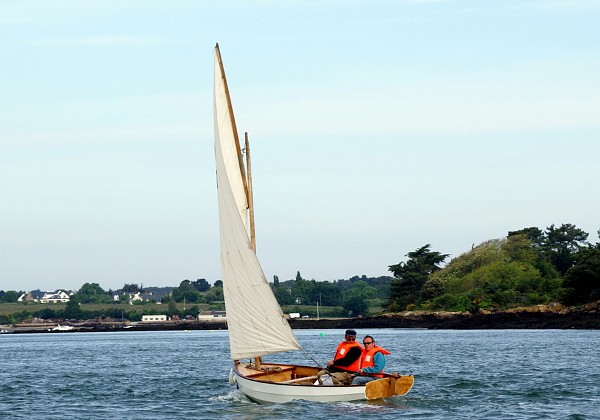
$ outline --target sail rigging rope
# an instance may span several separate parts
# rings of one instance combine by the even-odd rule
[[[319,368],[322,370],[324,369],[319,362],[314,359],[306,350],[302,349],[302,351],[306,357],[307,357],[314,362],[317,366]]]

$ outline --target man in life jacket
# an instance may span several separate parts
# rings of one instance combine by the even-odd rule
[[[360,369],[352,381],[352,385],[362,385],[374,380],[382,378],[382,374],[386,363],[384,355],[390,355],[389,351],[376,345],[372,336],[366,335],[363,340],[364,350],[361,359]]]
[[[360,367],[361,356],[364,350],[360,344],[356,342],[356,331],[351,329],[345,330],[345,340],[340,343],[337,348],[333,359],[327,362],[327,369],[323,370],[318,373],[320,383],[324,383],[321,377],[328,373],[332,378],[334,385],[341,384],[351,384],[353,375],[357,373]]]

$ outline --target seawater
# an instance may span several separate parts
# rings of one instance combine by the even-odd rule
[[[129,332],[99,333],[0,334],[0,418],[76,419],[216,419],[351,418],[370,416],[387,419],[406,418],[446,419],[450,418],[505,419],[600,419],[600,331],[576,330],[488,330],[466,331],[402,329],[358,330],[360,340],[364,334],[373,335],[378,343],[394,353],[387,358],[387,371],[415,374],[415,386],[408,395],[385,400],[344,403],[315,403],[303,401],[284,404],[258,405],[245,398],[228,380],[230,366],[227,331]],[[286,353],[266,360],[289,361],[312,365],[325,363],[343,337],[343,330],[295,330],[296,334],[306,352]]]

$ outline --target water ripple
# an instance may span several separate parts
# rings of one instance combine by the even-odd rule
[[[0,417],[15,419],[65,419],[175,419],[186,418],[215,419],[291,419],[374,416],[382,419],[413,418],[442,419],[525,419],[532,418],[598,419],[600,411],[600,368],[597,362],[597,344],[600,340],[600,331],[464,331],[380,329],[360,333],[376,335],[377,341],[393,352],[388,358],[389,372],[415,372],[415,386],[407,396],[383,400],[346,403],[314,403],[301,401],[285,404],[259,405],[250,401],[227,382],[230,363],[226,349],[227,331],[94,333],[3,335],[0,339],[1,368],[0,376]],[[302,330],[296,332],[304,348],[310,351],[312,357],[322,362],[329,359],[344,331],[330,330],[318,331]],[[283,362],[302,359],[303,354],[285,354],[272,358]],[[302,363],[313,364],[307,357]]]

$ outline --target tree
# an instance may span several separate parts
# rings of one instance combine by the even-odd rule
[[[561,301],[568,305],[573,305],[595,301],[600,299],[600,247],[596,246],[580,251],[580,255],[575,265],[568,270],[563,281],[563,288],[561,296]]]
[[[203,300],[199,292],[194,285],[190,281],[186,279],[180,283],[180,286],[172,290],[172,299],[178,302],[183,302],[184,300],[189,303],[195,303]]]
[[[197,318],[198,315],[200,311],[198,306],[197,305],[194,305],[190,308],[185,310],[183,314],[181,314],[185,317],[190,316],[196,318]]]
[[[342,302],[342,292],[340,288],[336,284],[326,281],[321,282],[316,282],[311,295],[311,301],[318,302],[323,306],[339,306]]]
[[[273,292],[277,300],[280,305],[289,305],[295,303],[293,298],[292,297],[289,289],[279,286],[281,287],[273,288]]]
[[[14,291],[8,290],[10,291],[0,291],[0,302],[13,303],[18,301],[19,295],[20,294],[15,291]]]
[[[214,284],[214,287],[223,287],[223,281],[221,280],[216,280]]]
[[[346,311],[350,312],[351,316],[367,315],[368,309],[368,305],[367,300],[375,298],[377,294],[376,288],[368,285],[367,281],[359,280],[353,284],[351,288],[347,291],[343,301],[342,306]]]
[[[546,237],[543,231],[536,227],[529,227],[525,228],[515,231],[508,231],[508,239],[512,236],[523,235],[533,243],[540,247],[542,247],[545,243]]]
[[[125,293],[132,293],[134,294],[142,291],[141,287],[136,284],[124,284],[122,291]]]
[[[310,302],[310,294],[312,287],[311,283],[309,281],[305,280],[300,276],[300,272],[298,272],[294,283],[291,290],[291,295],[295,303]]]
[[[39,317],[43,319],[50,319],[55,318],[57,317],[55,311],[49,308],[45,308],[40,312]]]
[[[546,234],[536,227],[530,227],[516,231],[508,232],[507,241],[509,242],[504,245],[504,249],[508,252],[512,260],[522,260],[526,259],[534,265],[540,272],[543,278],[548,279],[554,279],[560,276],[555,265],[550,258],[551,252],[549,252],[547,247],[548,241]]]
[[[74,294],[67,303],[65,308],[63,312],[63,317],[66,319],[83,319],[83,312],[80,306],[80,302]]]
[[[368,306],[364,298],[363,298],[358,294],[349,294],[344,300],[343,305],[342,305],[345,310],[349,312],[351,316],[356,317],[360,315],[367,314]]]
[[[203,279],[198,279],[195,281],[191,283],[199,292],[205,292],[209,290],[211,286],[210,285],[206,280],[206,279],[201,278]]]
[[[178,313],[178,311],[176,303],[174,300],[170,300],[168,304],[168,315],[171,316],[176,313]]]
[[[421,290],[429,275],[441,269],[440,265],[449,255],[430,250],[430,243],[406,255],[409,258],[406,263],[402,262],[398,264],[389,266],[389,271],[392,272],[396,279],[391,282],[389,299],[386,308],[391,311],[404,310],[408,304],[417,304],[421,299]]]
[[[82,303],[104,303],[110,301],[108,294],[100,287],[98,283],[85,283],[79,290],[75,295],[77,300]]]
[[[206,302],[210,304],[216,301],[223,301],[224,299],[223,291],[223,287],[219,287],[215,286],[216,287],[213,287],[207,292],[205,296]]]
[[[589,234],[571,224],[564,224],[557,228],[553,224],[546,229],[546,239],[544,244],[544,248],[550,260],[561,274],[565,275],[568,270],[575,264],[575,255],[585,244]]]

